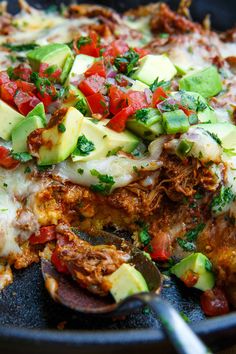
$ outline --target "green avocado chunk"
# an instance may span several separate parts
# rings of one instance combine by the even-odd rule
[[[118,133],[106,127],[106,125],[110,120],[106,119],[99,121],[94,119],[86,118],[83,121],[80,132],[79,146],[73,151],[72,155],[72,159],[74,162],[79,161],[88,161],[96,159],[100,159],[105,157],[120,150],[127,152],[131,152],[136,148],[139,143],[139,139],[133,134],[127,130],[121,133]],[[80,144],[82,144],[91,147],[87,153],[81,152]]]
[[[194,284],[191,286],[200,290],[205,291],[213,288],[215,283],[215,277],[212,271],[212,264],[206,256],[201,253],[193,253],[183,259],[178,263],[171,268],[171,273],[175,275],[179,278],[188,286],[190,286],[190,281]],[[195,285],[193,280],[195,279]]]
[[[162,117],[163,119],[163,126],[166,133],[169,134],[183,133],[187,132],[190,126],[187,115],[181,110],[176,110],[172,111],[163,113]]]
[[[203,97],[208,98],[212,97],[218,94],[222,89],[222,83],[221,78],[215,66],[210,66],[208,67],[194,72],[186,75],[179,80],[179,86],[181,90],[196,92],[202,95]]]
[[[68,57],[72,57],[72,53],[70,49],[66,44],[54,43],[53,44],[49,44],[35,49],[27,53],[27,57],[33,70],[38,72],[41,63],[45,63],[49,65],[49,66],[56,65],[62,70],[64,66]]]
[[[67,93],[63,101],[63,107],[69,107],[73,106],[80,111],[83,115],[87,117],[90,116],[91,113],[86,98],[82,92],[76,87],[74,85],[70,85],[66,88],[67,92]]]
[[[45,126],[40,116],[34,115],[36,116],[31,116],[18,123],[12,131],[12,143],[13,151],[17,153],[23,152],[27,152],[28,151],[27,142],[27,138],[30,134],[33,131],[39,128],[44,128]]]
[[[146,282],[143,276],[139,271],[135,269],[135,267],[127,263],[123,263],[115,272],[108,276],[106,278],[111,285],[110,292],[114,298],[116,302],[120,302],[129,296],[142,292],[148,292],[149,290]]]
[[[78,139],[80,134],[81,126],[83,121],[83,117],[81,113],[76,109],[74,107],[70,107],[60,123],[53,126],[47,129],[42,132],[42,144],[38,152],[38,165],[50,165],[59,163],[63,161],[70,156],[76,147]]]
[[[224,122],[220,123],[219,121],[219,123],[211,124],[199,124],[198,127],[199,127],[214,135],[216,139],[218,138],[223,148],[233,152],[236,152],[236,126],[230,123]]]
[[[11,134],[14,127],[20,122],[26,118],[6,103],[4,101],[0,100],[0,137],[5,140],[10,140],[11,138]]]
[[[33,108],[27,115],[26,118],[31,118],[29,117],[37,116],[41,118],[43,124],[46,125],[46,116],[44,106],[42,102],[41,102]]]
[[[165,80],[163,81],[166,81],[171,80],[176,74],[177,72],[174,66],[170,60],[166,55],[153,55],[149,54],[140,59],[139,66],[139,67],[132,76],[134,80],[135,79],[138,80],[148,85],[152,84],[157,77],[159,81]]]
[[[157,137],[164,132],[163,128],[161,123],[162,119],[160,112],[157,109],[153,108],[145,108],[138,110],[135,114],[135,115],[129,118],[126,124],[127,128],[135,133],[139,136],[146,140],[151,141],[155,139]]]
[[[217,117],[216,113],[214,109],[210,107],[205,98],[200,95],[200,94],[196,92],[192,92],[181,90],[182,91],[174,92],[170,95],[179,102],[185,107],[196,112],[198,120],[201,123],[216,123],[217,121]]]

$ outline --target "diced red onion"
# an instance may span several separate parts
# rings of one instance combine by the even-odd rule
[[[151,104],[152,98],[152,93],[150,89],[146,88],[144,90],[144,95],[145,93],[146,100],[148,104]]]

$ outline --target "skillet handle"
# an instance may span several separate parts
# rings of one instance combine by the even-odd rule
[[[172,343],[176,350],[180,354],[210,354],[211,352],[197,336],[186,323],[174,308],[167,302],[157,295],[152,293],[142,293],[131,296],[132,298],[144,303],[154,310],[158,316],[163,326],[165,331]]]

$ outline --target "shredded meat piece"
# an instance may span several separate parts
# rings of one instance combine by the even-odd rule
[[[176,13],[171,10],[167,4],[161,3],[159,8],[157,12],[152,16],[150,23],[151,29],[155,32],[163,32],[171,34],[178,34],[191,32],[200,31],[201,30],[201,26],[199,24],[195,23]]]
[[[70,5],[68,8],[68,12],[67,16],[70,17],[76,17],[74,18],[81,17],[97,17],[101,16],[105,18],[107,18],[115,22],[119,22],[120,18],[120,17],[115,11],[110,8],[105,7],[103,6],[87,4],[82,4],[78,5],[74,4],[76,5]]]
[[[57,244],[58,258],[64,263],[75,280],[83,287],[87,289],[91,292],[104,297],[109,292],[110,286],[109,282],[104,277],[111,274],[115,271],[125,262],[129,260],[130,256],[122,250],[118,250],[114,245],[98,245],[94,246],[76,236],[69,228],[59,226],[57,229],[59,234]]]

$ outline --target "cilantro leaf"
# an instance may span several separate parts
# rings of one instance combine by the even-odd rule
[[[82,48],[80,47],[88,44],[89,44],[93,41],[92,40],[90,37],[82,36],[77,40],[76,44],[78,49]]]
[[[171,81],[170,83],[170,81],[166,81],[162,80],[160,82],[158,76],[154,81],[149,87],[152,92],[153,92],[159,87],[161,87],[166,90],[170,88]]]
[[[140,231],[139,236],[140,242],[145,246],[149,244],[151,239],[150,235],[148,231],[147,225],[145,225],[143,229]]]
[[[211,209],[214,213],[221,212],[226,205],[235,200],[235,195],[232,190],[232,187],[230,187],[222,186],[218,195],[214,197],[211,203]]]
[[[177,241],[179,245],[183,250],[187,251],[191,252],[189,251],[194,251],[196,247],[194,243],[181,238],[177,238]]]
[[[29,153],[25,152],[17,153],[11,152],[11,156],[12,158],[21,162],[26,162],[32,160],[32,156]]]
[[[95,146],[93,142],[88,140],[85,135],[81,135],[78,139],[77,146],[73,153],[73,155],[80,156],[86,156],[90,154],[91,152],[95,150]]]
[[[31,43],[21,44],[17,45],[8,43],[4,43],[3,46],[11,50],[12,51],[20,52],[23,51],[27,51],[32,50],[38,47],[39,47],[39,45],[35,43]]]
[[[115,59],[114,64],[117,69],[121,72],[127,75],[128,75],[132,74],[136,67],[139,59],[139,54],[132,49],[130,49],[122,56],[117,56]]]
[[[98,179],[100,183],[95,185],[91,185],[91,189],[96,192],[99,192],[104,194],[108,194],[115,183],[113,176],[110,176],[106,174],[102,174],[98,171],[96,169],[92,169],[90,172],[92,176],[96,176]]]

